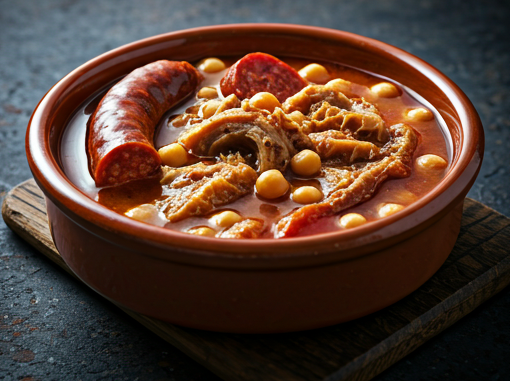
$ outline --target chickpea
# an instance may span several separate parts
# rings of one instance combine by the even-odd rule
[[[272,94],[268,92],[259,92],[252,97],[249,102],[251,106],[257,108],[266,110],[272,113],[277,106],[281,108],[281,104],[277,98]]]
[[[198,91],[197,96],[198,98],[209,99],[214,99],[218,97],[218,94],[216,89],[212,87],[203,87]]]
[[[416,108],[414,109],[408,110],[406,114],[406,118],[410,121],[416,122],[423,121],[428,121],[433,119],[434,117],[433,113],[429,110],[425,108],[421,107],[420,108]]]
[[[391,98],[399,96],[399,91],[396,87],[396,86],[390,83],[386,82],[382,82],[371,87],[371,91],[381,98]]]
[[[304,67],[299,71],[299,75],[305,79],[311,82],[316,83],[324,83],[326,82],[331,78],[327,70],[324,66],[314,63],[313,63]]]
[[[232,211],[223,211],[211,217],[209,220],[211,223],[221,228],[228,228],[235,224],[236,223],[241,221],[242,217],[238,214]]]
[[[214,115],[219,106],[220,106],[221,102],[216,100],[210,100],[202,105],[201,110],[202,115],[204,119],[207,119]]]
[[[294,173],[303,176],[311,176],[319,172],[321,167],[321,160],[319,156],[316,152],[306,149],[296,154],[291,160],[291,167]]]
[[[446,168],[448,164],[446,160],[439,156],[432,154],[427,154],[421,156],[416,159],[416,164],[419,169],[428,170],[441,170]]]
[[[217,58],[207,58],[200,62],[198,66],[201,70],[207,73],[215,73],[225,69],[226,67],[224,63],[224,62]]]
[[[280,171],[275,169],[274,169],[263,172],[259,177],[256,182],[256,189],[258,194],[263,197],[269,199],[274,199],[282,196],[289,190],[289,185],[287,181]]]
[[[213,229],[209,227],[196,227],[188,230],[188,233],[198,235],[200,236],[213,237],[216,235],[216,231]]]
[[[322,200],[323,196],[322,192],[318,189],[312,186],[303,186],[298,188],[293,192],[292,197],[293,201],[300,204],[309,204],[317,202]]]
[[[166,146],[162,147],[157,151],[164,165],[172,167],[179,167],[183,165],[188,161],[188,157],[187,152],[184,147],[177,143],[173,143]]]
[[[356,227],[365,224],[367,221],[365,217],[360,214],[356,213],[348,213],[340,218],[339,222],[342,227],[348,229]]]
[[[417,195],[407,190],[404,189],[395,194],[395,200],[403,204],[408,205],[414,202],[418,199]]]
[[[305,118],[305,117],[302,112],[298,111],[294,111],[289,114],[287,114],[288,117],[295,122],[301,125]]]
[[[127,216],[138,221],[149,222],[153,221],[159,218],[158,215],[158,210],[155,205],[149,204],[144,204],[137,207],[131,209],[124,214]]]
[[[404,209],[404,206],[400,204],[390,203],[386,203],[388,204],[384,204],[378,209],[378,213],[381,218],[389,216],[400,211]]]
[[[330,81],[326,83],[325,88],[328,90],[333,90],[333,91],[345,93],[350,91],[351,89],[351,82],[348,81],[343,79],[338,78]]]

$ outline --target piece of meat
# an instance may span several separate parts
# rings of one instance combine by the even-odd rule
[[[389,137],[385,124],[381,117],[375,114],[365,114],[344,110],[339,110],[336,114],[332,112],[322,120],[312,119],[307,119],[303,124],[303,131],[308,134],[335,130],[340,131],[350,138],[358,140],[368,141],[379,146],[381,146],[387,142]],[[330,112],[336,109],[331,107]]]
[[[264,231],[264,222],[260,220],[254,219],[246,219],[236,223],[226,230],[216,235],[220,238],[243,239],[251,239],[260,237]]]
[[[307,81],[302,78],[297,71],[282,61],[271,55],[258,52],[260,53],[251,53],[245,56],[232,65],[220,82],[221,90],[224,96],[234,94],[240,99],[250,98],[257,93],[262,92],[268,92],[276,96],[279,101],[283,102],[289,97],[293,95],[307,85]]]
[[[330,88],[326,85],[310,85],[285,101],[282,105],[282,109],[287,113],[298,111],[309,117],[303,123],[303,132],[307,134],[334,130],[338,130],[355,139],[368,141],[377,145],[382,145],[386,143],[389,137],[385,124],[376,107],[362,99],[349,99],[343,94]]]
[[[260,173],[272,169],[284,170],[292,157],[297,151],[292,140],[294,135],[298,133],[299,128],[297,124],[292,125],[290,119],[285,124],[281,118],[269,119],[256,112],[247,112],[241,109],[231,109],[215,115],[201,123],[192,126],[179,136],[179,143],[198,156],[216,157],[220,155],[238,152]],[[302,134],[300,144],[307,147],[314,147],[306,135]],[[278,125],[274,124],[278,121]]]
[[[283,137],[288,147],[289,152],[293,155],[300,151],[307,149],[314,150],[314,145],[310,138],[303,131],[300,125],[287,116],[280,108],[276,108],[273,113],[269,118]]]
[[[166,217],[170,222],[176,222],[191,216],[203,216],[215,208],[232,202],[252,192],[257,178],[256,172],[248,165],[241,163],[235,165],[222,162],[211,165],[199,163],[187,167],[177,168],[163,167],[164,176],[160,182],[163,186],[162,195],[155,205]]]
[[[117,185],[133,180],[147,177],[159,169],[161,161],[153,143],[154,129],[160,119],[167,110],[194,92],[202,77],[194,67],[186,62],[160,60],[149,64],[133,71],[110,89],[100,102],[89,123],[87,141],[87,148],[91,173],[98,187]]]
[[[309,85],[294,95],[286,99],[281,108],[287,113],[290,113],[294,111],[300,111],[305,115],[310,114],[315,117],[313,113],[317,111],[324,102],[326,102],[330,105],[338,108],[347,110],[349,110],[353,102],[342,93],[329,88],[327,85]]]
[[[230,153],[227,155],[220,154],[219,159],[223,162],[233,165],[237,165],[241,163],[246,165],[246,160],[241,156],[239,152],[235,152],[237,153]]]
[[[281,135],[290,153],[295,153],[304,149],[313,149],[313,145],[307,135],[302,131],[302,127],[280,108],[276,107],[273,112],[255,107],[246,99],[242,102],[241,107],[246,112],[258,113],[262,117],[266,118],[277,132]]]
[[[350,138],[340,131],[336,130],[328,130],[320,133],[312,133],[308,135],[315,147],[316,152],[318,153],[322,160],[336,159],[340,163],[343,165],[349,165],[361,160],[368,161],[372,160],[379,155],[380,149],[374,144],[370,142]]]
[[[215,115],[219,114],[227,110],[238,108],[241,106],[241,102],[239,100],[236,95],[232,94],[223,99],[215,112]]]
[[[327,181],[334,181],[325,187],[326,196],[322,202],[303,206],[282,219],[277,223],[275,237],[291,237],[297,235],[305,227],[323,217],[332,215],[371,198],[383,181],[391,177],[400,178],[409,176],[411,172],[412,156],[418,142],[418,136],[411,127],[404,124],[399,124],[389,128],[390,141],[381,149],[381,154],[386,155],[380,160],[363,165],[354,165],[337,169],[329,167]]]

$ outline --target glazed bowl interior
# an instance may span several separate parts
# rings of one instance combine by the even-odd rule
[[[127,239],[135,250],[151,245],[151,255],[182,262],[191,261],[202,264],[209,264],[219,260],[226,266],[248,261],[264,266],[269,259],[273,265],[302,266],[315,261],[344,259],[368,253],[377,244],[379,248],[387,247],[399,240],[405,239],[434,222],[460,202],[473,182],[480,167],[483,149],[483,133],[479,119],[472,105],[454,83],[428,64],[406,52],[381,42],[348,33],[320,28],[291,25],[254,24],[250,25],[230,25],[199,28],[161,35],[132,43],[99,56],[76,69],[55,85],[42,100],[32,116],[27,137],[27,156],[35,178],[48,198],[66,214],[93,233],[105,230],[116,234],[112,240],[124,244]],[[194,236],[135,221],[111,211],[88,197],[69,181],[62,169],[60,154],[60,144],[63,131],[75,111],[91,96],[136,68],[160,59],[196,61],[209,56],[241,56],[257,50],[281,57],[292,57],[334,62],[364,70],[395,81],[409,89],[412,94],[425,100],[444,123],[446,139],[450,146],[450,166],[443,180],[429,193],[399,213],[354,229],[288,239],[229,240]],[[190,254],[185,256],[165,252],[168,246]]]

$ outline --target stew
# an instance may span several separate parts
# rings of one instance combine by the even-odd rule
[[[327,62],[312,62],[296,59],[281,60],[265,53],[251,53],[237,60],[208,58],[193,66],[188,63],[162,60],[137,69],[103,93],[86,102],[70,122],[63,135],[62,154],[64,171],[78,187],[102,204],[131,218],[191,234],[224,238],[284,238],[352,228],[397,213],[431,190],[443,178],[448,166],[448,147],[436,112],[420,102],[403,86],[356,69]]]

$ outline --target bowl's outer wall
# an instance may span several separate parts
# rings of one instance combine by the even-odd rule
[[[372,313],[401,299],[419,287],[439,269],[453,248],[459,232],[462,212],[462,203],[431,226],[418,234],[391,247],[360,258],[318,266],[276,270],[266,269],[245,270],[191,266],[149,257],[141,258],[140,253],[113,244],[107,239],[90,233],[70,219],[48,199],[47,201],[48,215],[55,244],[68,266],[87,284],[101,294],[127,308],[171,323],[194,328],[223,332],[244,333],[269,333],[297,331],[322,327],[346,321]]]
[[[452,248],[460,227],[460,207],[479,170],[483,153],[483,131],[477,114],[470,102],[457,87],[433,68],[413,56],[385,44],[347,33],[318,28],[280,25],[243,25],[201,28],[158,36],[130,44],[98,57],[77,69],[56,85],[43,99],[32,116],[27,133],[27,155],[34,177],[48,199],[48,213],[56,246],[73,271],[95,290],[133,310],[168,321],[197,328],[235,332],[281,332],[323,326],[358,317],[388,305],[415,290],[439,268]],[[116,214],[89,199],[68,182],[59,165],[60,136],[73,112],[90,96],[137,67],[159,59],[196,61],[207,56],[240,55],[254,51],[263,51],[279,56],[288,56],[337,62],[380,74],[407,86],[429,101],[445,119],[453,141],[451,166],[446,178],[434,191],[396,215],[349,231],[273,242],[234,240],[201,239],[136,222]]]

